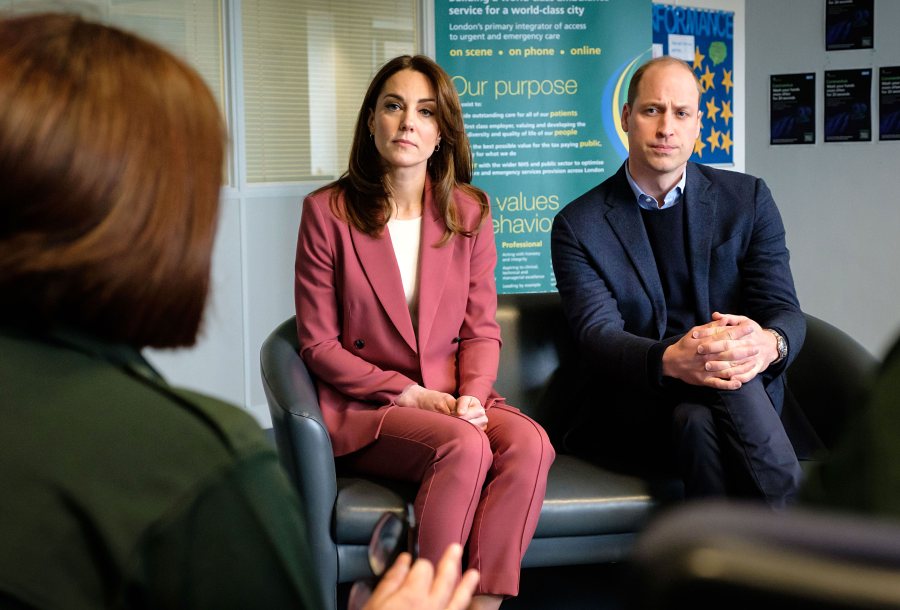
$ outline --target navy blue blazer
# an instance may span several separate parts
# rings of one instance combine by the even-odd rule
[[[668,322],[664,295],[651,246],[634,195],[628,184],[624,164],[615,175],[567,205],[554,219],[552,234],[552,256],[557,285],[570,327],[583,353],[598,364],[598,373],[620,387],[650,389],[658,385],[660,347],[676,342],[679,337],[663,337]],[[782,220],[770,192],[761,179],[688,162],[684,198],[689,264],[700,324],[709,321],[714,311],[748,316],[764,327],[778,330],[788,343],[788,358],[763,372],[763,379],[775,407],[780,413],[785,389],[781,373],[801,349],[806,328],[793,283]]]

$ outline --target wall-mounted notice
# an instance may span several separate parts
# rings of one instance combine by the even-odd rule
[[[879,86],[879,140],[900,140],[900,66],[880,67]]]
[[[734,159],[733,146],[734,104],[733,29],[734,13],[661,4],[653,4],[653,56],[669,55],[683,60],[690,64],[701,83],[703,91],[700,109],[703,113],[701,134],[695,145],[691,160],[699,163],[716,164],[732,164]]]
[[[825,93],[824,100],[825,142],[871,141],[871,81],[872,69],[862,69],[825,71]]]
[[[450,74],[459,94],[476,164],[474,183],[491,196],[493,222],[498,252],[497,286],[500,293],[548,292],[555,290],[550,254],[550,231],[553,218],[560,208],[616,171],[626,156],[625,137],[618,122],[631,73],[650,56],[650,0],[435,0],[436,59]]]
[[[770,144],[815,144],[815,73],[770,75]]]
[[[873,48],[874,32],[874,0],[826,0],[825,9],[826,33],[826,50],[845,50]]]

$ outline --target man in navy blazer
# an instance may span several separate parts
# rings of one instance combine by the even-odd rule
[[[770,192],[762,180],[742,174],[718,170],[688,162],[700,130],[700,85],[687,63],[664,56],[646,63],[633,76],[620,120],[629,142],[629,158],[616,174],[565,207],[555,218],[552,235],[553,265],[566,316],[588,366],[593,398],[582,399],[580,422],[565,438],[568,450],[657,473],[673,465],[689,497],[719,495],[760,497],[774,507],[789,503],[799,485],[802,471],[780,417],[784,398],[784,370],[801,349],[806,327],[793,285],[783,224]]]

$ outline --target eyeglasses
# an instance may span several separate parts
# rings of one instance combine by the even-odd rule
[[[356,581],[350,591],[347,610],[360,610],[367,602],[381,578],[402,552],[410,553],[414,561],[418,555],[417,533],[417,524],[412,504],[407,503],[405,512],[402,516],[390,511],[383,514],[376,524],[368,546],[368,561],[373,577],[369,579]]]

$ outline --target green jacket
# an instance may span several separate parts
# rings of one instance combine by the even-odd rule
[[[305,584],[310,558],[298,501],[262,431],[245,412],[216,400],[168,386],[134,348],[107,344],[67,330],[36,337],[12,328],[0,330],[0,606],[51,608],[317,608],[322,605],[309,594],[316,589]]]

